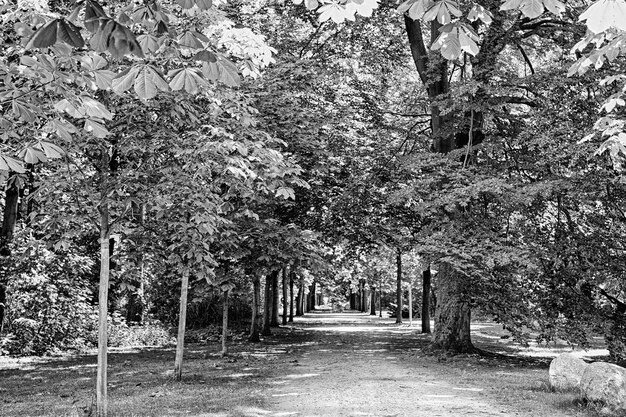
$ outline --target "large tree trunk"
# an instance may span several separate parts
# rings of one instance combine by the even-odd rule
[[[284,267],[282,271],[282,295],[283,295],[282,324],[285,325],[287,324],[287,317],[288,307],[287,309],[288,301],[288,284],[287,280],[288,278],[287,267]]]
[[[260,293],[260,277],[254,273],[252,281],[253,285],[252,313],[251,326],[250,333],[248,339],[251,342],[260,342],[259,329],[259,325]]]
[[[349,301],[351,311],[352,310],[356,310],[356,296],[352,290],[352,288],[350,288]]]
[[[431,281],[431,273],[430,269],[428,269],[423,271],[422,296],[421,325],[421,333],[431,333],[430,320],[430,303]]]
[[[182,366],[184,350],[184,341],[186,325],[187,299],[188,297],[189,269],[185,266],[182,271],[180,300],[179,311],[179,318],[177,340],[177,344],[175,360],[174,373],[175,379],[179,382],[182,378]]]
[[[278,312],[279,310],[280,298],[279,277],[280,271],[276,271],[275,273],[272,273],[272,295],[273,299],[272,301],[271,320],[270,325],[273,327],[278,327],[279,325],[278,319],[279,315]]]
[[[361,311],[363,312],[367,312],[367,307],[368,307],[367,303],[368,299],[368,295],[365,286],[365,280],[362,280],[362,286],[361,284],[362,290],[362,307]]]
[[[229,291],[225,290],[223,293],[223,315],[222,338],[222,350],[221,354],[223,356],[227,355],[228,351],[227,346],[228,322],[229,298]]]
[[[400,249],[397,249],[396,261],[397,271],[397,283],[396,294],[397,310],[397,314],[396,323],[401,325],[402,321],[403,300],[402,293],[402,254]]]
[[[441,262],[438,268],[438,290],[439,298],[435,314],[435,330],[433,338],[433,346],[439,349],[465,353],[475,351],[470,336],[470,321],[471,317],[468,293],[468,278],[457,271],[448,263]]]
[[[272,272],[271,274],[266,275],[265,288],[264,312],[263,317],[263,326],[261,334],[264,336],[271,336],[271,319],[273,299],[272,287],[273,275],[276,272]]]
[[[375,316],[376,316],[375,301],[376,292],[376,288],[374,287],[371,288],[370,297],[370,315]]]

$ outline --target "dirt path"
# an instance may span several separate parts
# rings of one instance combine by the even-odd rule
[[[447,358],[423,355],[421,349],[428,343],[428,337],[419,334],[419,327],[397,326],[390,320],[353,313],[334,314],[318,313],[296,321],[289,331],[300,344],[296,345],[283,344],[276,347],[291,353],[293,366],[283,375],[279,376],[269,390],[271,397],[270,403],[273,416],[462,416],[466,415],[485,416],[554,416],[587,415],[547,408],[540,396],[550,394],[541,388],[548,376],[544,364],[528,366],[506,363],[491,363],[486,359],[470,355],[463,357]],[[520,398],[511,398],[505,386],[500,384],[499,379],[504,384],[519,383],[524,390]],[[531,400],[518,404],[525,395]],[[532,400],[538,400],[536,406]]]

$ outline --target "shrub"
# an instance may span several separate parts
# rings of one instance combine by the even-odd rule
[[[93,264],[89,258],[66,251],[57,253],[42,247],[33,248],[23,256],[14,258],[14,263],[0,267],[0,273],[5,277],[7,295],[5,324],[4,329],[5,335],[0,341],[0,350],[5,353],[16,354],[43,354],[62,349],[82,348],[93,344],[96,340],[93,333],[97,322],[97,314],[91,303],[93,295],[85,276]]]

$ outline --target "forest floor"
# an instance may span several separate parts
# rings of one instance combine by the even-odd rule
[[[174,348],[112,350],[109,356],[109,414],[113,416],[212,416],[216,417],[341,416],[396,416],[419,417],[446,416],[531,416],[536,417],[595,416],[598,412],[578,402],[574,393],[551,393],[548,382],[548,362],[558,354],[571,349],[564,345],[536,346],[523,348],[515,344],[498,325],[491,323],[473,323],[473,339],[476,346],[497,355],[470,355],[440,356],[423,353],[430,336],[420,334],[420,323],[397,325],[394,320],[355,312],[337,313],[318,312],[299,317],[288,326],[273,330],[273,335],[259,344],[250,344],[241,339],[232,341],[230,355],[221,358],[216,342],[189,344],[186,348],[182,383],[172,379]],[[60,357],[36,358],[0,358],[0,416],[88,416],[93,410],[96,359],[94,355],[68,355]],[[600,349],[579,354],[594,360],[607,352]]]

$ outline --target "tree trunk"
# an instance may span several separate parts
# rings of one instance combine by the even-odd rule
[[[266,275],[265,288],[264,312],[263,317],[263,326],[261,334],[264,336],[270,336],[271,334],[270,324],[271,320],[273,298],[272,289],[271,290],[273,280],[272,276],[274,272],[270,274]]]
[[[379,317],[382,318],[382,281],[380,282],[379,291]]]
[[[304,314],[304,310],[303,306],[304,300],[304,284],[300,283],[298,287],[298,294],[296,300],[296,316],[303,316]]]
[[[9,244],[13,237],[17,221],[19,195],[19,191],[15,185],[12,185],[7,187],[5,194],[5,204],[3,216],[2,230],[0,236],[0,256],[10,256]],[[5,312],[6,294],[6,286],[8,283],[3,281],[5,280],[0,278],[0,332],[2,332]]]
[[[365,280],[361,280],[361,312],[366,312],[367,310],[367,293],[365,287]]]
[[[228,354],[227,344],[228,324],[229,297],[229,291],[225,290],[223,293],[223,316],[222,339],[222,350],[221,354],[224,356]]]
[[[282,324],[285,325],[287,324],[287,313],[288,307],[287,309],[288,301],[288,284],[287,279],[288,275],[287,270],[285,265],[282,271],[282,292],[283,298],[282,296],[283,301],[282,316]]]
[[[273,327],[278,327],[279,325],[278,319],[279,315],[278,312],[279,310],[280,298],[279,277],[280,271],[276,271],[275,273],[272,273],[272,293],[273,301],[272,299],[271,320],[270,325]]]
[[[295,273],[296,272],[292,271],[290,272],[289,289],[290,300],[289,305],[289,322],[293,322],[294,314],[294,289]]]
[[[109,261],[110,247],[110,219],[108,193],[108,180],[106,176],[107,170],[103,168],[101,182],[101,202],[98,208],[100,216],[100,266],[99,295],[98,299],[99,309],[98,344],[97,378],[96,395],[96,409],[97,417],[106,417],[108,412],[107,377],[107,354],[108,332],[107,326],[108,308],[109,270],[110,265]],[[103,160],[108,159],[103,156]]]
[[[431,273],[430,268],[423,271],[423,292],[422,296],[421,325],[421,333],[431,333],[430,320],[430,309],[431,277]]]
[[[475,351],[470,336],[470,306],[468,296],[468,278],[453,269],[450,264],[441,262],[438,268],[438,286],[439,300],[437,304],[435,316],[435,330],[433,338],[433,348],[464,353]]]
[[[179,320],[178,327],[177,344],[175,360],[174,373],[175,379],[179,382],[182,378],[182,366],[184,350],[184,342],[186,323],[187,302],[188,294],[189,272],[189,268],[185,266],[182,271],[181,288],[179,311]]]
[[[255,274],[253,277],[253,290],[252,309],[252,313],[251,326],[250,333],[248,339],[251,342],[260,342],[259,329],[259,325],[260,293],[260,289],[261,285],[259,276]]]
[[[350,288],[350,293],[349,297],[350,307],[351,310],[356,310],[356,297],[352,290],[352,288]]]
[[[375,302],[376,288],[374,287],[371,288],[370,299],[370,315],[375,316],[376,316]]]
[[[403,298],[402,295],[402,254],[400,249],[397,249],[396,261],[397,271],[397,289],[396,287],[397,314],[396,323],[401,325],[402,321]]]
[[[2,227],[0,238],[0,256],[9,256],[10,252],[8,245],[13,238],[15,231],[19,206],[18,204],[19,200],[19,189],[13,184],[7,187],[5,194],[5,203]]]

